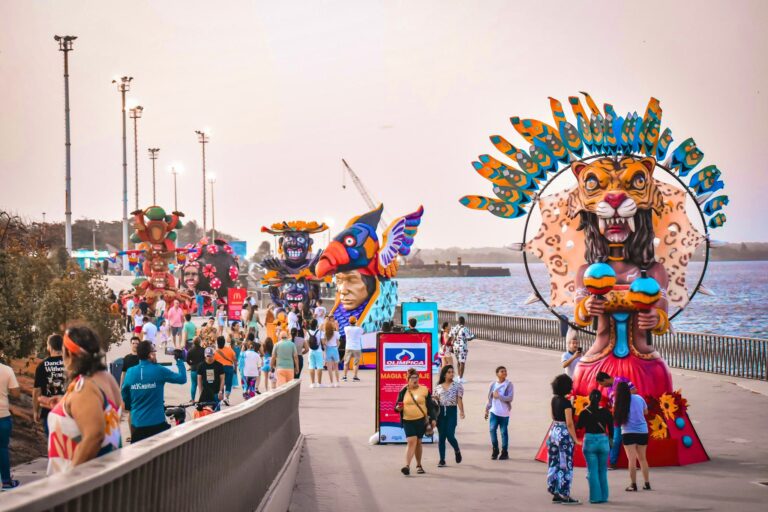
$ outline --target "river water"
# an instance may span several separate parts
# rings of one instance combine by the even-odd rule
[[[751,337],[768,338],[768,261],[732,261],[728,262],[710,262],[704,282],[705,286],[715,292],[715,297],[698,293],[688,307],[673,320],[674,328],[679,331],[702,332]],[[417,297],[438,302],[440,308],[468,312],[485,312],[520,316],[553,317],[540,301],[530,305],[523,304],[532,292],[523,264],[498,264],[510,268],[510,277],[447,278],[399,278],[400,301],[408,301]],[[548,297],[547,274],[543,264],[533,264],[530,269],[537,286]],[[702,262],[692,262],[689,271],[689,283],[694,286],[703,268]]]

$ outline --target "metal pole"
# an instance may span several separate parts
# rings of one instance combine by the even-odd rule
[[[123,271],[128,272],[129,266],[128,255],[124,253],[128,250],[129,239],[128,234],[128,190],[127,167],[127,151],[126,128],[126,92],[129,90],[132,77],[124,76],[118,79],[114,79],[113,83],[118,84],[118,90],[121,94],[122,132],[122,163],[123,181],[122,192],[123,208],[122,231],[122,251],[124,252],[122,260]]]
[[[68,54],[72,49],[73,41],[78,37],[74,36],[59,36],[57,35],[53,37],[59,44],[59,50],[64,53],[64,76],[65,130],[65,237],[65,246],[68,254],[72,254],[72,224],[71,219],[72,215],[71,206],[71,146],[70,123],[69,88]]]
[[[152,201],[153,205],[157,205],[156,194],[156,161],[158,157],[157,153],[159,152],[160,148],[150,148],[148,149],[150,156],[151,161],[152,159]]]
[[[214,185],[215,181],[211,180],[210,185],[211,183],[211,197],[212,219],[212,240],[215,240],[216,236],[215,225],[215,214],[214,191]]]
[[[138,161],[138,151],[137,147],[138,143],[137,132],[137,126],[138,116],[132,114],[134,125],[134,149],[135,171],[135,210],[139,210],[139,184]]]
[[[178,211],[177,196],[177,173],[174,169],[173,175],[174,185],[174,211]]]
[[[206,142],[204,133],[201,138],[202,152],[202,168],[203,190],[203,233],[205,237],[205,235],[207,228],[206,191],[206,167],[205,146]]]

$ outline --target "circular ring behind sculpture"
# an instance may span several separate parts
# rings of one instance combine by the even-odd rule
[[[675,179],[682,187],[686,194],[692,198],[700,217],[704,232],[704,262],[702,270],[696,285],[688,298],[687,302],[669,317],[670,322],[683,311],[699,291],[708,267],[710,255],[710,247],[709,232],[703,211],[692,190],[670,169],[657,161],[656,167],[660,168]],[[531,207],[526,217],[522,239],[524,267],[529,281],[537,298],[544,304],[549,311],[559,319],[567,323],[570,327],[583,332],[594,335],[594,331],[576,324],[567,317],[555,310],[553,306],[543,297],[536,285],[531,274],[528,261],[526,246],[527,233],[529,224],[534,208]],[[544,184],[534,197],[534,204],[536,204],[543,193],[557,178],[570,169],[572,164],[569,164],[558,172]],[[602,154],[597,154],[578,160],[584,162],[612,155]],[[645,157],[643,155],[629,154],[625,156]]]

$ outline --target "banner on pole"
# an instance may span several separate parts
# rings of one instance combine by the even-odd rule
[[[406,443],[404,431],[401,426],[400,414],[394,409],[401,389],[405,386],[408,369],[413,368],[418,371],[420,384],[432,390],[433,386],[431,338],[431,333],[378,333],[377,338],[377,352],[378,364],[376,370],[377,379],[376,386],[376,430],[379,434],[379,444]],[[425,436],[424,442],[433,442],[432,438]]]
[[[227,295],[228,320],[232,321],[241,319],[241,314],[244,302],[247,296],[247,290],[244,288],[229,288]]]
[[[435,302],[403,302],[401,306],[401,313],[402,317],[401,321],[404,326],[408,326],[411,318],[416,319],[416,329],[420,332],[430,333],[432,337],[431,348],[432,361],[436,371],[439,364],[437,357],[439,346],[439,335],[438,304]]]

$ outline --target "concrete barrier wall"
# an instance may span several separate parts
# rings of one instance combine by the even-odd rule
[[[300,381],[295,381],[278,389],[206,417],[191,421],[153,437],[84,464],[67,473],[46,478],[1,495],[0,511],[154,511],[198,511],[225,510],[229,512],[261,510],[286,510],[295,477],[302,438],[300,433],[299,412]]]

